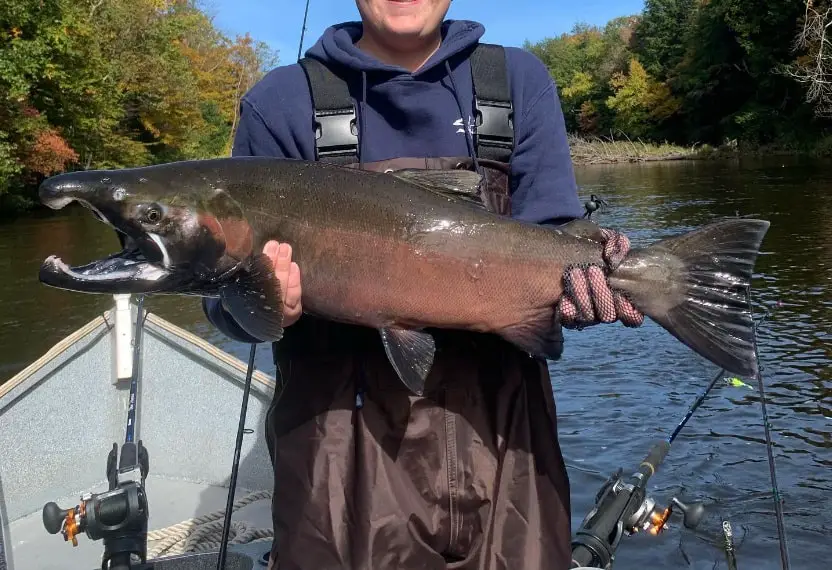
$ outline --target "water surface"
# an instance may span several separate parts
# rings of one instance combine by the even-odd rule
[[[576,170],[583,198],[598,193],[611,205],[597,220],[625,231],[638,246],[694,228],[720,216],[753,214],[772,221],[757,267],[754,295],[758,312],[773,310],[759,330],[760,351],[780,490],[783,497],[792,568],[825,568],[832,553],[832,513],[827,505],[832,486],[832,164],[769,160],[738,163],[661,163],[586,167]],[[575,527],[591,506],[596,491],[615,468],[635,469],[653,441],[668,436],[717,370],[652,322],[634,330],[615,324],[568,332],[565,356],[551,368],[558,409],[561,444],[570,470]],[[664,505],[676,493],[684,500],[704,500],[709,513],[696,532],[681,528],[678,518],[664,535],[626,537],[618,552],[615,569],[668,568],[726,568],[719,546],[720,516],[729,519],[735,528],[739,569],[773,570],[781,567],[759,397],[754,382],[754,390],[719,384],[681,433],[659,473],[651,481],[651,496]],[[117,238],[83,209],[71,208],[64,212],[37,214],[0,227],[0,384],[21,370],[66,335],[110,307],[109,297],[52,290],[36,282],[40,261],[54,253],[77,265],[117,249]],[[207,324],[195,299],[156,297],[145,301],[149,309],[245,360],[249,347],[227,339]],[[260,350],[257,366],[272,374],[268,350]]]

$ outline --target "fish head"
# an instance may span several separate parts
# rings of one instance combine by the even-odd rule
[[[47,285],[83,292],[118,293],[153,293],[212,294],[251,254],[253,241],[251,229],[239,205],[218,184],[209,184],[199,171],[189,171],[189,165],[183,162],[178,168],[173,164],[128,169],[74,172],[57,175],[45,180],[38,189],[41,202],[52,209],[60,209],[77,201],[118,233],[124,249],[119,253],[85,265],[72,267],[53,255],[42,264],[40,280]]]

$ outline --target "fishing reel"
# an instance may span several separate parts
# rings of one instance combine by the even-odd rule
[[[82,496],[79,504],[68,509],[62,509],[53,501],[44,506],[42,514],[44,527],[51,534],[61,533],[66,541],[72,543],[73,547],[78,545],[77,535],[84,533],[92,540],[103,540],[104,552],[101,570],[141,569],[146,561],[146,538],[149,514],[147,497],[143,486],[148,470],[148,459],[146,451],[139,440],[138,446],[131,443],[122,445],[121,463],[125,468],[116,469],[116,458],[118,445],[114,444],[108,457],[107,472],[110,490],[99,493],[87,493]]]
[[[675,511],[681,512],[685,527],[691,529],[697,528],[705,512],[702,503],[684,503],[675,496],[667,507],[659,506],[646,492],[646,484],[663,460],[670,446],[665,441],[654,446],[637,471],[626,480],[623,476],[623,471],[619,469],[609,477],[596,495],[594,507],[584,519],[572,542],[573,568],[586,568],[610,570],[615,553],[623,536],[644,532],[656,536],[664,530],[670,518]]]
[[[115,533],[134,532],[142,532],[144,514],[147,509],[147,499],[142,487],[135,482],[128,482],[120,487],[98,494],[84,494],[77,506],[62,510],[55,502],[48,502],[43,509],[43,520],[46,530],[51,534],[61,533],[66,541],[72,542],[73,546],[78,546],[77,535],[83,532],[92,540],[98,540]]]
[[[655,536],[664,531],[670,518],[674,512],[674,507],[682,513],[684,527],[692,530],[697,527],[705,513],[702,503],[684,503],[677,497],[672,497],[670,504],[666,507],[660,507],[651,496],[645,495],[636,511],[623,520],[621,527],[622,531],[628,535],[645,532]],[[635,484],[626,482],[622,476],[623,471],[620,469],[609,478],[596,495],[596,506],[593,513],[601,509],[606,502],[616,495],[623,493],[632,495],[636,490]]]

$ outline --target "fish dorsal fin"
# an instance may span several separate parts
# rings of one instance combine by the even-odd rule
[[[483,178],[480,174],[469,170],[455,170],[403,169],[389,173],[389,174],[406,182],[417,185],[427,190],[448,198],[460,200],[485,209],[487,209],[480,196],[480,189]]]

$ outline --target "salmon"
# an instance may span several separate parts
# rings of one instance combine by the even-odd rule
[[[73,268],[54,255],[42,262],[39,278],[45,285],[88,293],[174,294],[219,297],[243,329],[264,342],[278,342],[283,335],[281,294],[270,261],[261,251],[269,239],[289,243],[301,272],[303,311],[323,318],[377,329],[390,361],[402,381],[413,391],[421,394],[436,351],[431,329],[451,329],[496,334],[533,356],[545,358],[554,355],[559,301],[564,294],[564,273],[573,267],[605,266],[595,224],[581,219],[556,229],[488,212],[479,197],[481,177],[473,171],[407,170],[381,173],[316,162],[266,157],[235,157],[178,162],[137,168],[63,173],[45,180],[39,188],[40,200],[56,210],[77,200],[120,234],[124,250],[109,257]],[[746,218],[727,218],[630,252],[615,270],[606,272],[609,287],[624,294],[636,308],[701,356],[735,375],[748,376],[758,373],[748,292],[760,247],[770,222]]]

